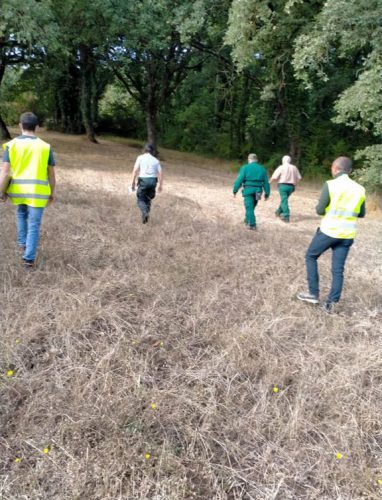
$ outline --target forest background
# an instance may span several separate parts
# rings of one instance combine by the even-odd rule
[[[334,157],[345,154],[356,159],[356,176],[370,191],[381,192],[382,143],[382,0],[290,0],[286,1],[244,0],[134,0],[24,0],[0,0],[0,139],[9,138],[8,126],[16,124],[20,113],[28,109],[37,113],[46,128],[70,134],[85,133],[94,143],[98,134],[117,134],[149,141],[163,146],[236,160],[245,158],[248,152],[255,151],[266,168],[275,168],[283,154],[290,153],[306,177],[317,178],[326,175]]]

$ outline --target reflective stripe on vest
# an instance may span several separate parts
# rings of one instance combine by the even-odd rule
[[[322,220],[320,228],[323,233],[334,238],[343,239],[354,239],[356,232],[357,219],[362,205],[365,200],[365,189],[360,185],[352,180],[345,174],[344,174],[328,182],[328,187],[329,191],[330,203]]]
[[[38,138],[28,139],[20,139],[16,138],[4,145],[4,150],[9,147],[9,155],[12,174],[12,178],[7,190],[7,194],[14,204],[25,204],[34,207],[45,207],[49,200],[51,192],[48,176],[48,165],[50,150],[50,145]]]
[[[33,184],[40,185],[49,185],[49,181],[44,181],[36,179],[17,179],[15,180],[11,180],[10,184],[13,185],[20,184],[24,184],[24,185],[28,184],[29,185]]]
[[[327,212],[327,215],[337,216],[344,217],[358,217],[359,212],[355,212],[343,210],[337,210],[331,209],[331,210]]]
[[[30,193],[20,194],[16,194],[10,193],[8,194],[9,198],[22,199],[28,199],[45,200],[49,200],[50,196],[48,195],[43,195]]]

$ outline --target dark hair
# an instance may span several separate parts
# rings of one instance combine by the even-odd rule
[[[353,163],[351,159],[347,157],[343,156],[337,158],[334,162],[335,166],[337,167],[339,171],[344,173],[348,173],[351,171]]]
[[[147,142],[144,146],[143,151],[146,152],[151,153],[149,154],[154,154],[155,149],[153,145],[154,144],[148,143]]]
[[[36,115],[34,113],[30,112],[26,112],[21,114],[20,119],[20,123],[24,131],[30,131],[34,132],[38,124],[38,119]]]

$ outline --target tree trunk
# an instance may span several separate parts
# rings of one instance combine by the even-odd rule
[[[93,77],[93,71],[94,71],[91,51],[90,47],[82,45],[80,47],[81,82],[81,92],[80,96],[81,102],[81,111],[82,121],[88,138],[92,143],[97,143],[94,127],[93,116],[93,100],[92,95],[93,87],[92,83]]]
[[[289,154],[291,157],[293,162],[298,163],[301,151],[300,150],[300,145],[299,141],[297,137],[290,137],[290,141]]]
[[[156,132],[156,110],[151,109],[147,109],[149,110],[146,110],[146,121],[147,135],[147,139],[148,143],[152,144],[154,148],[155,152],[156,150],[156,143],[157,139]]]
[[[0,114],[0,139],[2,140],[7,139],[11,139],[11,136],[7,128],[5,123]]]
[[[0,139],[11,139],[11,136],[8,130],[4,121],[0,114]],[[5,72],[5,63],[3,57],[0,63],[0,86]]]
[[[245,120],[247,115],[248,105],[248,96],[250,92],[249,85],[249,81],[248,77],[244,74],[244,79],[239,79],[238,84],[241,85],[241,89],[239,103],[239,108],[237,117],[236,136],[236,149],[235,154],[240,156],[245,140]]]

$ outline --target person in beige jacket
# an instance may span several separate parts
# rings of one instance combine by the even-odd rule
[[[295,187],[302,177],[297,167],[291,163],[291,157],[286,155],[282,159],[282,164],[274,172],[269,182],[276,180],[278,183],[278,188],[280,196],[280,204],[275,213],[279,217],[285,222],[289,222],[290,218],[290,211],[288,201],[290,195],[295,191]]]

